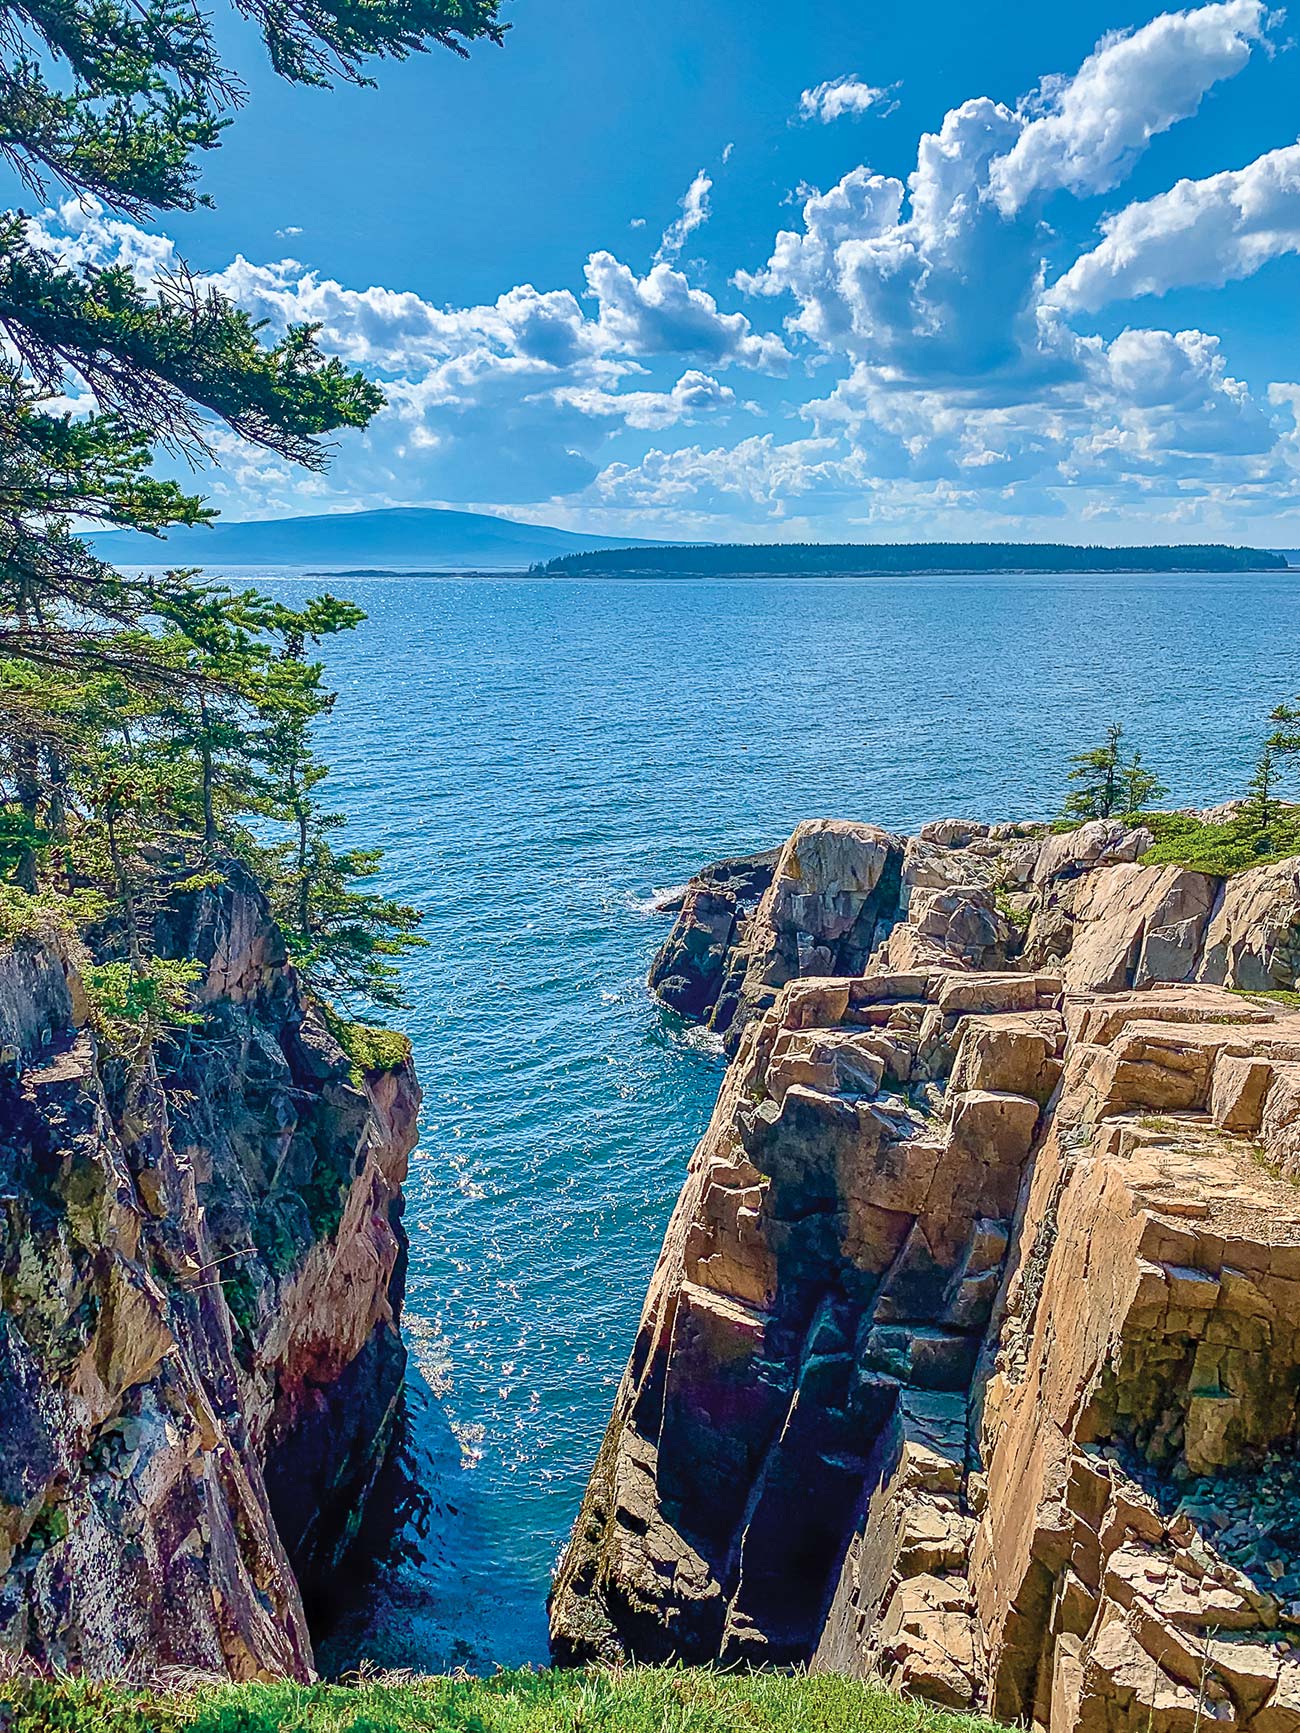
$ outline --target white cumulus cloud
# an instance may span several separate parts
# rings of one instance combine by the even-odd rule
[[[1064,187],[1078,194],[1104,192],[1119,183],[1151,138],[1195,114],[1208,89],[1241,70],[1268,26],[1269,15],[1261,0],[1223,0],[1191,10],[1162,14],[1138,31],[1107,36],[1071,78],[1047,78],[1022,107],[1034,114],[1011,151],[992,169],[992,195],[1006,215],[1018,211],[1033,195]]]
[[[633,270],[606,251],[592,253],[584,270],[588,286],[599,307],[599,327],[613,349],[628,355],[684,354],[715,364],[733,363],[771,373],[784,372],[790,357],[780,338],[756,333],[744,314],[723,314],[708,292],[692,287],[685,275],[663,262],[655,264],[645,278],[637,278]]]
[[[826,191],[801,186],[798,214],[733,282],[754,304],[732,312],[679,264],[690,238],[708,218],[712,179],[699,171],[645,274],[599,247],[570,288],[518,283],[479,305],[441,305],[406,289],[350,286],[293,260],[234,260],[208,279],[278,331],[293,322],[319,322],[324,346],[380,379],[390,405],[364,432],[344,434],[333,475],[307,478],[219,433],[214,494],[247,514],[336,503],[485,502],[636,533],[860,533],[873,527],[898,536],[1081,533],[1093,522],[1125,535],[1245,538],[1252,517],[1279,525],[1276,540],[1300,541],[1300,384],[1293,377],[1252,385],[1237,376],[1213,331],[1129,328],[1103,338],[1087,318],[1104,304],[1193,284],[1221,285],[1300,247],[1300,145],[1286,142],[1245,167],[1184,181],[1101,220],[1054,282],[1047,258],[1089,215],[1046,228],[1047,200],[1062,192],[1089,197],[1120,184],[1152,137],[1193,116],[1210,88],[1247,65],[1276,22],[1258,0],[1213,0],[1100,41],[1073,76],[1046,78],[1020,102],[973,94],[918,139],[911,173],[893,176],[859,164]],[[32,237],[73,263],[125,263],[146,287],[178,264],[171,241],[72,201],[33,223]],[[808,120],[879,110],[879,91],[849,77],[804,92]],[[766,376],[760,405],[739,400],[731,368]],[[730,430],[755,413],[769,418],[750,438]]]
[[[1300,144],[1268,152],[1243,168],[1225,171],[1200,180],[1182,179],[1166,193],[1130,205],[1102,224],[1104,240],[1077,260],[1050,290],[1053,304],[1070,311],[1095,311],[1112,300],[1163,294],[1174,288],[1195,285],[1218,287],[1251,274],[1273,258],[1300,252]]]
[[[763,514],[782,515],[793,501],[801,514],[816,513],[862,496],[864,480],[855,460],[837,452],[835,440],[811,438],[782,443],[769,433],[748,438],[731,447],[708,448],[697,445],[670,451],[651,448],[637,464],[612,463],[601,472],[593,491],[602,504],[663,511],[681,509],[705,513],[760,509]]]
[[[553,393],[555,401],[578,410],[585,416],[618,418],[631,428],[646,430],[661,430],[679,423],[697,420],[702,413],[732,406],[736,400],[735,392],[708,374],[692,368],[686,371],[668,391],[633,390],[612,392],[590,387],[560,387]]]
[[[845,116],[860,116],[875,108],[886,114],[898,106],[891,98],[897,85],[883,87],[870,85],[855,74],[846,74],[804,90],[799,99],[799,116],[806,121],[816,120],[826,125]]]

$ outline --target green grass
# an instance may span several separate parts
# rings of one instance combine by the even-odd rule
[[[1218,877],[1230,877],[1254,867],[1300,855],[1300,815],[1292,808],[1280,812],[1263,834],[1248,817],[1239,816],[1221,824],[1206,823],[1182,812],[1146,812],[1122,817],[1125,824],[1145,826],[1154,835],[1153,845],[1140,857],[1143,865],[1174,865]],[[1052,834],[1066,834],[1080,828],[1081,820],[1059,819],[1050,826]]]
[[[722,1673],[709,1669],[630,1668],[625,1670],[512,1672],[487,1679],[391,1676],[332,1686],[263,1685],[207,1686],[183,1693],[149,1693],[77,1681],[0,1683],[0,1723],[8,1733],[748,1733],[987,1733],[993,1723],[942,1711],[839,1676],[766,1673]]]
[[[1274,1004],[1292,1008],[1300,1008],[1300,992],[1293,989],[1270,989],[1266,990],[1230,989],[1228,990],[1248,1000]]]
[[[1258,832],[1248,818],[1237,817],[1223,824],[1208,824],[1182,813],[1143,813],[1140,820],[1154,835],[1155,844],[1140,857],[1143,865],[1175,865],[1214,876],[1230,877],[1245,870],[1300,854],[1300,817],[1280,814],[1265,833]]]

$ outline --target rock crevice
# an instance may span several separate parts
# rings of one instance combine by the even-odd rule
[[[147,1112],[125,1108],[119,1067],[96,1038],[75,966],[55,936],[0,953],[0,1175],[5,1209],[0,1241],[0,1646],[9,1656],[101,1675],[145,1677],[176,1666],[235,1677],[311,1676],[312,1648],[303,1599],[337,1567],[386,1453],[397,1417],[405,1358],[396,1326],[403,1256],[401,1193],[420,1095],[411,1067],[359,1075],[298,983],[257,887],[234,870],[224,888],[179,898],[159,923],[159,952],[200,960],[199,1021],[157,1050],[161,1094]]]
[[[734,1057],[671,1221],[614,1414],[552,1595],[552,1639],[558,1660],[638,1658],[813,1664],[1052,1730],[1196,1730],[1205,1722],[1272,1733],[1300,1730],[1300,1005],[1286,1002],[1300,913],[1295,862],[1228,881],[1138,863],[1144,836],[1103,824],[1062,838],[952,825],[906,840],[863,826],[818,825],[795,832],[727,970],[742,983],[730,1026]]]

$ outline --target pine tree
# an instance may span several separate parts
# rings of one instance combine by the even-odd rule
[[[1246,792],[1243,815],[1260,840],[1260,852],[1267,852],[1274,826],[1279,815],[1280,804],[1274,792],[1278,780],[1275,762],[1275,748],[1271,740],[1265,746],[1257,762]]]
[[[1131,819],[1168,792],[1160,780],[1145,764],[1139,749],[1126,761],[1122,748],[1124,730],[1118,722],[1108,726],[1105,743],[1070,758],[1069,782],[1077,785],[1064,802],[1061,819],[1077,823],[1120,815]]]
[[[1106,743],[1071,757],[1068,781],[1077,785],[1064,804],[1061,817],[1081,821],[1112,816],[1119,804],[1122,774],[1120,744],[1124,733],[1121,724],[1113,723],[1108,727]]]
[[[1290,757],[1300,753],[1300,709],[1289,704],[1280,704],[1270,713],[1270,720],[1279,725],[1266,744],[1266,749],[1277,757]]]
[[[1123,796],[1123,815],[1129,819],[1137,819],[1140,814],[1166,795],[1168,790],[1158,777],[1145,766],[1140,749],[1135,751],[1131,759],[1121,767],[1120,777]]]
[[[411,940],[416,913],[356,887],[375,857],[332,848],[336,817],[318,809],[312,791],[325,772],[311,751],[310,726],[333,703],[304,645],[357,623],[361,613],[328,597],[293,621],[264,600],[203,584],[192,571],[151,579],[113,571],[74,532],[82,524],[158,533],[212,519],[201,499],[151,472],[158,447],[200,458],[220,428],[311,470],[325,465],[329,434],[366,425],[384,401],[375,384],[320,351],[317,327],[295,326],[277,340],[182,266],[146,288],[124,268],[70,270],[36,244],[21,212],[0,213],[0,823],[0,864],[9,897],[57,895],[100,914],[99,986],[119,1023],[153,1034],[167,1016],[180,1017],[186,965],[166,966],[150,952],[154,913],[169,894],[219,872],[223,853],[257,854],[273,870],[281,856],[260,834],[266,823],[291,826],[288,862],[269,886],[274,900],[292,890],[291,940],[313,979],[394,998],[390,957]],[[202,204],[197,161],[217,145],[242,94],[202,11],[173,0],[96,0],[83,6],[19,7],[0,1],[0,155],[39,197],[55,184],[138,217]],[[275,71],[296,83],[365,82],[369,60],[503,39],[495,0],[368,0],[364,7],[237,0],[237,10],[260,30]],[[55,400],[84,396],[89,412],[71,416]]]
[[[414,933],[421,912],[357,884],[375,875],[381,858],[378,851],[335,849],[332,838],[344,827],[344,818],[326,808],[318,793],[329,771],[313,749],[313,725],[332,710],[337,695],[325,687],[321,662],[307,660],[307,646],[354,627],[365,617],[356,606],[326,593],[297,611],[259,597],[249,597],[249,612],[262,629],[277,634],[282,645],[259,690],[259,704],[265,725],[257,750],[264,772],[261,810],[286,825],[289,839],[262,852],[263,873],[271,886],[273,904],[298,969],[309,984],[324,994],[342,993],[392,1008],[402,1003],[394,959],[425,942]]]

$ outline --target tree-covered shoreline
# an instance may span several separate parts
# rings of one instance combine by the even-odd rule
[[[935,542],[859,544],[804,543],[675,545],[601,550],[564,555],[533,567],[533,574],[542,576],[713,577],[923,575],[998,573],[1235,573],[1285,571],[1291,568],[1281,552],[1213,544],[1111,547],[1060,544]]]

